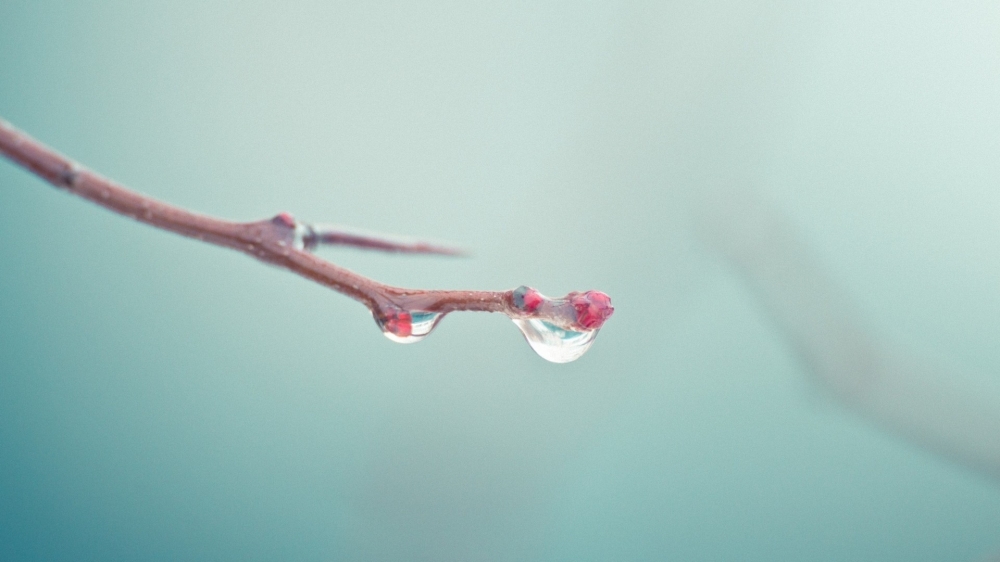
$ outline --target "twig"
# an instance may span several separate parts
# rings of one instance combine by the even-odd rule
[[[423,242],[389,238],[385,235],[366,233],[331,225],[316,224],[308,225],[303,238],[305,249],[314,249],[321,244],[334,245],[345,245],[364,249],[395,253],[430,254],[453,256],[466,256],[465,252],[460,249],[430,244]]]
[[[346,295],[366,305],[382,329],[402,342],[414,334],[415,314],[435,314],[434,323],[444,314],[456,311],[500,312],[516,320],[537,320],[572,331],[595,332],[613,312],[609,297],[598,291],[574,292],[561,299],[550,299],[527,287],[504,291],[415,290],[385,285],[317,257],[309,251],[321,243],[343,244],[382,251],[460,255],[458,250],[419,243],[411,244],[374,236],[357,235],[326,227],[315,227],[297,220],[288,213],[281,213],[270,219],[251,222],[233,222],[191,212],[132,191],[84,168],[0,119],[0,151],[8,158],[56,186],[112,211],[152,226],[217,245],[237,250],[269,264],[282,267]]]

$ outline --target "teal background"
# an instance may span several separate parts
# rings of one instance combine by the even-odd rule
[[[326,257],[384,282],[415,287],[505,289],[527,283],[552,296],[595,287],[612,295],[617,310],[588,354],[571,365],[550,365],[534,355],[507,319],[487,314],[452,314],[426,342],[404,347],[382,338],[364,307],[310,282],[228,251],[148,228],[56,190],[5,161],[0,167],[0,560],[779,560],[968,561],[1000,555],[1000,485],[866,424],[821,394],[745,285],[691,233],[688,204],[709,186],[751,186],[786,212],[879,334],[979,371],[1000,373],[1000,188],[1000,7],[994,2],[842,2],[819,6],[788,2],[436,2],[67,2],[6,0],[0,4],[0,116],[85,165],[149,195],[205,213],[247,221],[287,210],[302,218],[459,243],[475,252],[469,261],[324,251]]]

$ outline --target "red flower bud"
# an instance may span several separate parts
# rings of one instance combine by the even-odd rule
[[[609,296],[599,291],[588,291],[584,293],[573,293],[569,294],[569,300],[576,312],[576,323],[580,327],[587,330],[594,330],[600,328],[607,319],[613,314],[614,310]]]

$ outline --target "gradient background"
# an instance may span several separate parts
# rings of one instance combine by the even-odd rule
[[[222,217],[250,220],[287,210],[303,218],[460,243],[476,252],[473,260],[397,257],[338,250],[325,256],[379,280],[415,287],[504,289],[527,283],[550,295],[596,287],[611,294],[617,311],[587,356],[569,365],[550,365],[534,355],[508,320],[487,314],[453,314],[422,344],[400,347],[381,337],[364,307],[310,282],[230,252],[148,228],[57,191],[5,161],[0,170],[0,560],[69,560],[980,560],[1000,552],[1000,485],[884,433],[835,406],[818,391],[743,283],[693,236],[686,207],[693,193],[719,183],[752,186],[786,212],[881,335],[977,370],[1000,373],[1000,33],[997,2],[841,2],[821,7],[789,2],[510,2],[498,3],[168,2],[0,1],[0,116],[93,169],[156,198]]]

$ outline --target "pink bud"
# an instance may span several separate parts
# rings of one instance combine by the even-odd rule
[[[533,313],[537,311],[546,298],[540,293],[534,289],[526,286],[521,286],[513,292],[514,305],[521,310],[528,313]]]
[[[578,326],[587,330],[595,330],[601,327],[606,320],[613,314],[614,310],[609,296],[599,291],[588,291],[584,293],[572,293],[568,296],[570,303],[576,311],[576,322]]]
[[[272,219],[274,223],[278,224],[283,225],[289,228],[294,228],[296,224],[294,217],[288,212],[281,212]]]
[[[540,293],[532,289],[525,293],[523,300],[523,309],[527,312],[535,312],[540,306],[543,303],[544,299]]]

